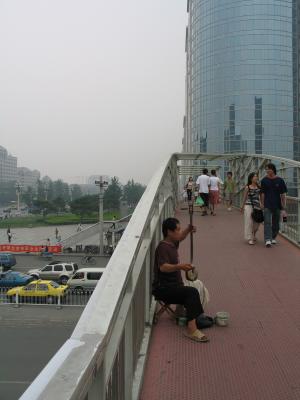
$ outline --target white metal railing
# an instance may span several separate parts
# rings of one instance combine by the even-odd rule
[[[19,307],[23,305],[30,306],[40,305],[61,308],[67,306],[85,307],[93,293],[94,288],[80,289],[81,290],[74,288],[69,290],[62,296],[44,295],[41,292],[40,295],[25,296],[21,296],[18,294],[11,296],[7,294],[11,287],[0,287],[0,306],[10,306]]]
[[[187,166],[190,162],[213,163],[223,163],[235,173],[235,177],[239,180],[238,200],[248,172],[252,170],[262,170],[267,161],[271,160],[282,164],[282,173],[288,168],[293,177],[297,177],[295,183],[299,185],[300,163],[268,156],[253,156],[241,154],[226,155],[210,154],[181,154],[177,153],[165,162],[153,177],[135,211],[118,245],[109,262],[103,275],[71,336],[65,343],[22,396],[20,400],[95,400],[133,400],[138,399],[139,388],[142,381],[143,367],[146,356],[154,303],[151,296],[152,268],[155,248],[161,237],[161,223],[165,218],[174,214],[177,201],[178,185],[178,161],[187,160]],[[299,197],[292,199],[294,212],[293,227],[299,236]],[[190,174],[186,167],[183,173]],[[287,177],[292,176],[289,171]]]

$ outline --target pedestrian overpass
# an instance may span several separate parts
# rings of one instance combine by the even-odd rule
[[[300,320],[300,294],[295,285],[300,282],[300,272],[297,268],[300,252],[296,245],[300,243],[300,229],[299,216],[300,162],[266,155],[228,154],[193,154],[175,153],[160,167],[153,177],[137,207],[100,281],[71,336],[63,345],[28,388],[20,399],[25,400],[76,400],[100,400],[200,399],[276,399],[274,390],[265,388],[261,397],[254,396],[247,379],[241,377],[241,371],[248,358],[240,355],[245,353],[245,345],[240,343],[245,336],[252,343],[262,343],[255,336],[257,332],[265,332],[262,324],[266,320],[272,324],[277,315],[283,318],[272,295],[268,296],[268,285],[262,287],[262,281],[277,272],[270,280],[278,292],[284,295],[290,290],[279,278],[284,279],[284,270],[289,270],[289,283],[294,295],[289,304],[297,307],[292,318]],[[186,211],[180,211],[180,176],[196,174],[206,165],[222,165],[231,170],[238,185],[235,206],[239,205],[248,174],[255,170],[263,177],[265,165],[273,161],[277,166],[279,175],[285,178],[291,191],[287,199],[288,222],[281,227],[282,233],[292,243],[268,250],[261,246],[255,254],[258,260],[251,272],[253,254],[243,242],[235,243],[239,235],[235,234],[241,222],[237,213],[231,218],[223,211],[216,217],[197,218],[198,231],[201,238],[195,259],[200,263],[207,247],[212,258],[206,260],[205,278],[214,286],[214,298],[226,301],[219,308],[228,306],[236,318],[234,328],[226,328],[218,339],[207,344],[190,343],[181,337],[180,328],[167,319],[163,319],[153,328],[152,322],[155,304],[151,294],[152,268],[155,248],[161,237],[161,224],[164,219],[177,213],[180,219],[187,223]],[[285,351],[279,371],[279,379],[274,366],[274,377],[279,395],[293,389],[293,394],[278,398],[295,399],[300,397],[299,376],[295,371],[289,380],[285,375],[289,373],[290,363],[296,371],[300,370],[299,359],[294,357],[300,347],[299,321],[292,335],[285,337],[283,331],[274,323],[274,332],[280,331],[280,336],[290,344],[276,342],[278,351]],[[260,369],[255,379],[268,375],[268,379],[272,380],[271,371],[277,358],[273,351],[267,352],[257,344],[257,359],[251,359],[250,364]],[[212,360],[223,360],[224,348],[233,360],[231,367],[239,382],[229,388],[225,385],[234,377],[218,375],[218,368],[226,369],[226,365],[211,364]],[[252,301],[257,312],[261,311],[256,320],[254,307],[248,320],[237,310],[239,301],[246,293],[245,304]],[[190,361],[197,353],[197,359],[190,370],[180,358],[188,348]],[[194,386],[201,386],[205,392],[191,390],[189,377]],[[235,396],[226,397],[226,390],[233,390],[239,389]],[[213,372],[209,377],[203,371],[207,364]],[[187,245],[181,249],[181,256],[188,257]],[[210,248],[209,244],[217,237],[217,247]],[[207,242],[201,231],[204,227],[208,235]],[[234,263],[229,257],[233,254],[239,263]],[[239,289],[232,286],[229,281],[239,284]],[[156,378],[152,377],[151,369],[155,368]],[[293,358],[289,364],[286,351]],[[211,337],[221,334],[212,330]],[[177,356],[176,368],[170,373]],[[228,246],[230,251],[226,252],[222,246]],[[212,387],[214,395],[207,394]],[[199,359],[203,359],[203,365],[199,366]],[[156,391],[161,387],[163,395]],[[249,283],[252,291],[247,292]],[[259,263],[266,263],[261,269]]]

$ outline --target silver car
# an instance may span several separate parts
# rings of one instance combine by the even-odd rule
[[[105,270],[105,268],[97,268],[93,267],[95,268],[84,268],[80,269],[68,280],[67,284],[70,288],[73,291],[77,293],[83,293],[86,291],[94,290],[97,284]]]
[[[78,269],[78,265],[75,263],[60,263],[56,264],[49,264],[41,268],[37,269],[28,270],[28,274],[32,276],[36,279],[51,280],[58,281],[60,284],[65,285],[69,279]]]

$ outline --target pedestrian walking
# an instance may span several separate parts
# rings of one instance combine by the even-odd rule
[[[220,185],[221,183],[220,178],[218,178],[216,174],[216,170],[211,170],[211,175],[209,179],[209,203],[210,207],[211,215],[215,216],[216,214],[215,210],[219,200]]]
[[[12,234],[10,228],[8,228],[7,231],[8,242],[11,243],[12,238]]]
[[[205,169],[203,169],[203,173],[197,178],[196,185],[198,188],[199,193],[201,198],[202,198],[204,204],[202,210],[202,216],[203,216],[207,215],[207,211],[209,206],[209,186],[210,178],[208,175],[208,171],[205,167]]]
[[[195,183],[194,182],[193,177],[190,176],[187,183],[186,182],[185,189],[187,194],[187,198],[189,202],[192,201],[192,198],[195,187]]]
[[[228,173],[227,171],[227,176],[224,183],[224,196],[226,204],[228,211],[231,211],[235,192],[236,185],[233,179],[233,175],[231,171],[229,171]]]
[[[264,238],[266,247],[270,247],[277,243],[276,238],[278,234],[279,230],[279,226],[281,211],[286,218],[286,197],[287,189],[286,185],[284,181],[281,177],[277,176],[277,172],[276,167],[273,163],[269,163],[266,167],[266,171],[267,175],[261,180],[262,201],[264,208]]]
[[[261,195],[261,189],[258,183],[258,176],[255,172],[251,172],[248,177],[248,181],[244,191],[244,195],[241,210],[244,214],[244,236],[246,241],[248,241],[249,245],[254,245],[256,242],[256,234],[259,228],[260,224],[254,220],[252,214],[254,208],[262,210]]]
[[[77,227],[77,232],[80,232],[82,230],[82,226],[80,222]]]
[[[56,226],[55,233],[55,238],[58,239],[59,231],[57,227]]]

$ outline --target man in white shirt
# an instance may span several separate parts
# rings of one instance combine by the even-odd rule
[[[204,203],[202,215],[203,216],[207,215],[207,211],[209,206],[209,188],[210,178],[208,175],[208,171],[205,167],[203,170],[202,176],[201,174],[197,179],[196,184],[201,197]]]

